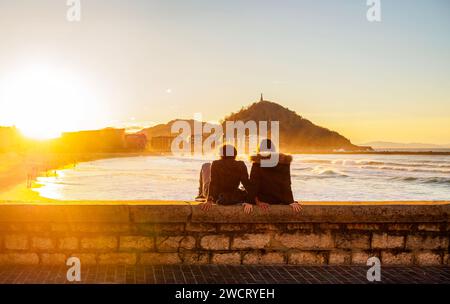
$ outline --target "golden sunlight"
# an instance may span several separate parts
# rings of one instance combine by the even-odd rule
[[[93,112],[96,103],[92,93],[78,75],[72,73],[61,68],[52,66],[35,65],[20,69],[0,80],[0,102],[2,110],[0,121],[7,122],[18,127],[25,136],[37,139],[46,139],[58,137],[63,131],[78,130],[84,127],[83,120],[87,112]]]

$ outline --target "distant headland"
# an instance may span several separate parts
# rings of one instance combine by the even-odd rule
[[[0,152],[19,152],[24,153],[37,151],[41,153],[74,153],[78,154],[89,153],[125,154],[129,153],[156,154],[167,154],[171,152],[171,143],[177,135],[170,132],[172,124],[179,120],[187,122],[192,126],[195,121],[191,119],[177,119],[165,124],[161,124],[132,133],[123,128],[107,128],[99,130],[68,132],[62,134],[59,138],[48,140],[34,140],[23,137],[16,127],[0,127]],[[376,151],[370,146],[353,144],[350,140],[337,132],[317,125],[293,111],[274,102],[264,100],[261,94],[261,99],[247,107],[241,109],[224,117],[220,123],[224,124],[228,121],[268,121],[279,121],[279,129],[280,148],[283,152],[294,153],[344,153],[348,154],[363,153],[412,154],[425,154],[450,155],[446,152],[418,151],[414,152],[401,150],[397,151],[388,150],[384,151]]]

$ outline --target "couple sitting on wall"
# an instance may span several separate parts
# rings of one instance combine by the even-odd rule
[[[271,140],[262,140],[259,149],[259,153],[251,158],[253,163],[249,179],[247,168],[244,162],[236,160],[237,155],[237,151],[235,147],[231,145],[224,145],[220,151],[221,159],[203,165],[200,174],[200,186],[198,199],[207,199],[201,206],[204,211],[208,211],[213,204],[224,205],[235,205],[240,204],[244,206],[244,212],[248,214],[252,212],[254,204],[258,206],[266,212],[271,204],[280,205],[290,205],[294,212],[301,212],[301,206],[298,202],[294,201],[291,185],[290,165],[292,161],[292,156],[281,154],[277,154],[278,163],[272,167],[267,167],[262,165],[263,161],[269,159],[276,150]],[[239,188],[241,183],[245,189]]]

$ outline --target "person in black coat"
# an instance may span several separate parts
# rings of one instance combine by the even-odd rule
[[[301,212],[301,205],[295,201],[292,193],[290,167],[293,159],[291,155],[282,154],[280,153],[276,155],[278,157],[278,161],[276,165],[271,167],[262,165],[263,160],[269,160],[276,151],[272,141],[267,139],[262,141],[259,148],[259,153],[250,158],[253,163],[250,176],[250,180],[252,185],[252,192],[253,200],[258,206],[267,211],[271,205],[289,205],[293,208],[294,212]]]
[[[247,204],[249,198],[249,194],[251,186],[249,179],[247,167],[243,161],[236,161],[237,151],[235,147],[231,145],[225,145],[220,149],[221,159],[213,162],[211,166],[211,179],[206,203],[201,206],[203,210],[208,211],[214,203],[221,205],[230,205],[243,204],[246,212],[251,208],[251,204]],[[241,183],[244,186],[245,190],[239,188]]]

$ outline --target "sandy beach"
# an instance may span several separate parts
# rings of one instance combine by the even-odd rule
[[[0,201],[8,201],[12,200],[17,201],[47,202],[54,201],[49,199],[40,197],[38,194],[27,187],[27,179],[29,174],[33,174],[37,176],[47,176],[54,173],[51,171],[74,167],[79,163],[103,159],[127,157],[146,155],[154,155],[149,153],[86,153],[82,154],[76,153],[35,153],[31,154],[11,153],[4,153],[0,155]],[[33,182],[32,189],[40,186]]]

